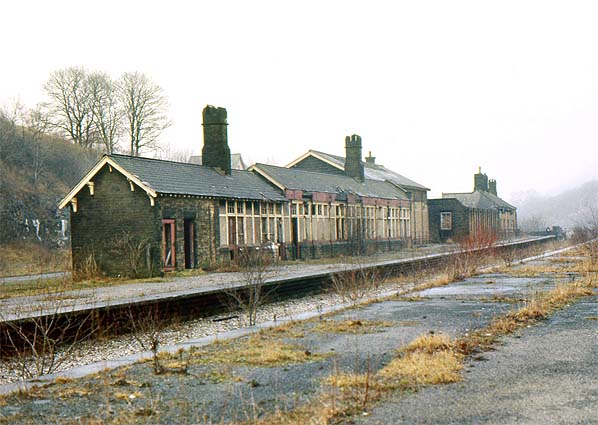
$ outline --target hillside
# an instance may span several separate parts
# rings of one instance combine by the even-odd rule
[[[37,135],[26,128],[14,125],[0,117],[0,224],[0,244],[5,244],[20,240],[35,240],[49,244],[59,243],[64,237],[64,229],[68,228],[62,220],[68,219],[67,211],[58,211],[57,203],[95,161],[99,156],[98,152],[85,149],[54,136]]]
[[[591,213],[598,214],[598,181],[594,180],[572,189],[566,191],[554,196],[548,197],[536,195],[532,195],[523,200],[518,203],[518,215],[520,226],[523,230],[529,231],[542,230],[548,226],[559,225],[565,228],[571,229],[579,224],[584,224],[592,220]]]

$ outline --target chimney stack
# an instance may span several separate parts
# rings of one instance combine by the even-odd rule
[[[474,175],[474,191],[481,191],[488,192],[488,179],[487,175],[482,173],[481,170],[481,166],[480,168],[479,166],[478,173]]]
[[[227,112],[225,108],[208,105],[203,109],[203,122],[204,144],[202,151],[202,164],[206,166],[215,168],[227,175],[231,175],[231,158],[227,135]]]
[[[345,141],[346,154],[345,161],[345,174],[361,182],[364,182],[364,164],[362,160],[362,150],[361,137],[355,134],[351,136],[346,136]]]
[[[369,152],[369,156],[365,158],[366,162],[366,163],[371,164],[375,164],[375,160],[376,158],[372,156],[372,154],[370,150]]]
[[[489,182],[489,190],[488,188],[489,193],[494,194],[492,195],[498,196],[497,193],[497,187],[496,180],[494,179],[490,179]]]

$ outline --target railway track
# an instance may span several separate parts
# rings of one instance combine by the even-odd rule
[[[13,356],[16,350],[28,350],[29,341],[41,332],[45,337],[66,342],[79,338],[83,335],[87,338],[111,337],[131,332],[150,315],[154,318],[159,318],[162,326],[217,314],[231,310],[231,291],[235,291],[243,297],[251,287],[243,283],[236,286],[216,289],[190,291],[173,294],[162,294],[138,300],[116,302],[93,306],[81,306],[63,311],[54,311],[0,322],[0,357]],[[263,291],[268,292],[272,301],[302,297],[330,289],[334,275],[350,272],[359,269],[366,273],[374,273],[381,278],[409,275],[422,271],[440,271],[461,252],[428,255],[411,259],[393,260],[348,266],[342,270],[321,272],[302,276],[270,280],[263,284]],[[496,245],[489,248],[479,248],[473,251],[492,251],[522,250],[554,240],[554,235]]]

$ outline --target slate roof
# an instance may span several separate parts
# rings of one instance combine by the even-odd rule
[[[169,194],[181,194],[199,196],[259,200],[284,201],[285,197],[279,190],[252,172],[233,169],[230,176],[222,175],[214,169],[205,166],[132,156],[113,154],[108,156],[126,170],[137,177],[158,193]]]
[[[404,200],[408,199],[402,190],[390,182],[377,180],[367,179],[362,183],[348,176],[301,170],[302,169],[280,167],[271,165],[261,164],[256,164],[252,167],[263,171],[287,189],[296,190],[301,190],[305,192],[318,192],[338,194],[355,194],[363,197],[367,197],[396,200],[394,199]]]
[[[247,167],[242,158],[241,153],[231,153],[231,168],[239,170],[245,170]],[[203,165],[202,155],[193,155],[188,158],[188,163],[199,165]]]
[[[395,172],[381,165],[364,162],[364,168],[365,178],[375,180],[384,181],[388,180],[406,189],[431,190],[426,187]],[[311,150],[313,152],[321,156],[334,163],[342,169],[344,170],[345,158],[340,156],[330,154],[319,151]]]
[[[516,210],[516,207],[515,207],[498,197],[488,192],[480,191],[475,191],[470,193],[443,193],[441,198],[452,198],[457,199],[460,203],[469,208],[482,209],[493,209],[498,208],[510,210]]]

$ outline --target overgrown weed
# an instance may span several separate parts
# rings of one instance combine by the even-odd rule
[[[312,331],[323,333],[343,333],[358,334],[375,333],[379,332],[384,328],[393,326],[393,323],[385,321],[367,320],[350,320],[323,320],[318,322],[312,329]]]

